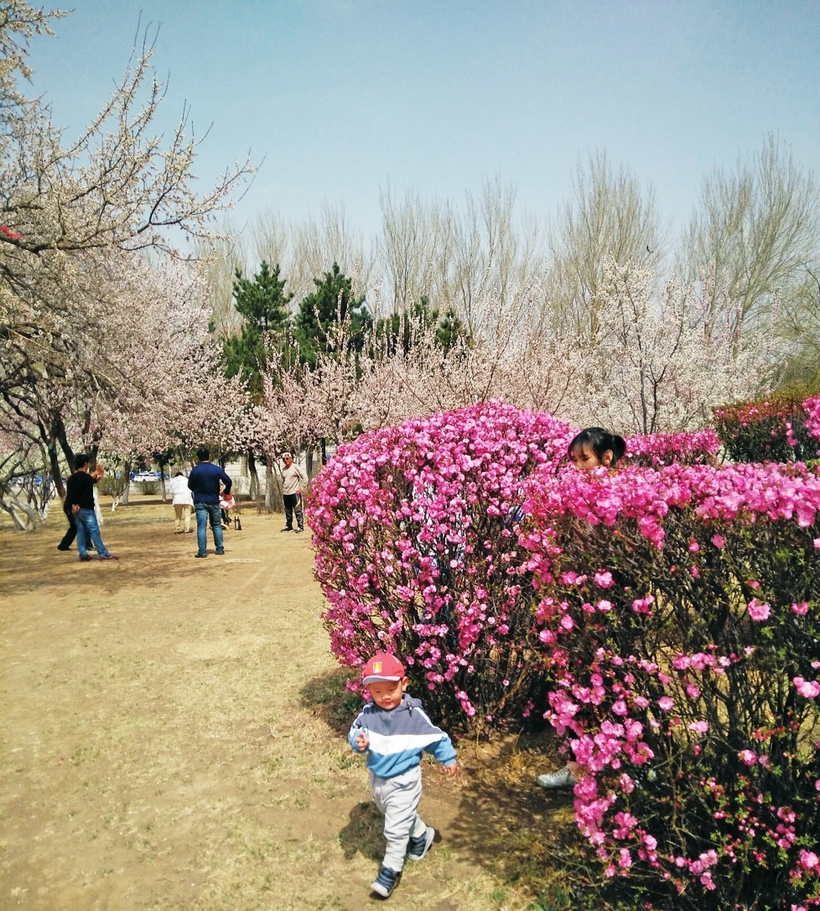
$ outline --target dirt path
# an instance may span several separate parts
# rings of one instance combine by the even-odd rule
[[[361,909],[376,905],[367,893],[382,846],[380,820],[370,800],[364,769],[351,755],[343,736],[359,704],[345,694],[320,621],[321,593],[313,578],[309,536],[280,535],[281,518],[244,514],[242,532],[226,532],[226,556],[194,560],[194,535],[173,535],[170,507],[138,505],[119,510],[102,529],[107,546],[122,557],[120,563],[78,563],[76,551],[57,553],[60,522],[28,535],[0,529],[0,591],[2,595],[2,756],[0,760],[0,907],[50,911],[169,909],[252,911],[256,909]],[[526,846],[516,834],[523,821],[537,827],[555,805],[563,813],[567,803],[532,794],[526,753],[507,764],[509,781],[490,793],[479,782],[495,759],[469,748],[461,753],[466,775],[458,783],[442,777],[435,766],[425,767],[424,815],[444,836],[423,863],[408,870],[390,902],[394,910],[475,911],[522,908],[527,901],[503,882],[513,858],[526,865]]]

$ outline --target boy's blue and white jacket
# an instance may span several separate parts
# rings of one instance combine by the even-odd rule
[[[456,760],[456,751],[448,735],[433,724],[423,709],[421,702],[405,693],[400,704],[391,710],[382,709],[374,703],[367,704],[351,726],[348,736],[351,746],[356,753],[356,739],[361,732],[369,738],[367,768],[380,777],[390,778],[400,775],[419,765],[422,752],[429,752],[445,766],[452,765]]]

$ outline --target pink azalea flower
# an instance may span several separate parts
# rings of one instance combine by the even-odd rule
[[[668,696],[663,696],[658,700],[658,704],[661,709],[666,712],[670,711],[674,706],[674,701]]]
[[[799,860],[800,864],[806,869],[816,869],[820,863],[820,859],[816,853],[805,850],[801,850]]]
[[[753,598],[747,605],[750,617],[757,622],[761,622],[767,619],[770,615],[770,604],[763,602],[756,598]]]
[[[799,694],[805,698],[809,699],[813,699],[820,695],[820,683],[813,681],[808,681],[801,677],[795,677],[792,682],[793,682]]]
[[[693,732],[702,734],[708,732],[709,726],[706,721],[701,720],[699,721],[693,722],[688,725],[688,729]]]
[[[611,587],[614,583],[612,575],[609,571],[599,571],[594,576],[594,581],[596,585],[602,588],[606,588]]]

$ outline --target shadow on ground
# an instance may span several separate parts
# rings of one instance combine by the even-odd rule
[[[551,869],[563,869],[577,843],[577,830],[574,819],[572,790],[543,791],[534,784],[537,774],[559,768],[563,761],[557,755],[555,738],[549,731],[534,735],[508,736],[485,744],[461,744],[460,759],[464,771],[458,795],[458,805],[448,828],[448,843],[512,885],[522,882],[543,884],[546,860]]]
[[[364,801],[356,804],[351,810],[348,824],[338,834],[339,843],[344,853],[345,859],[350,860],[358,853],[370,860],[377,862],[381,860],[384,849],[383,826],[383,818],[373,801]]]
[[[299,696],[301,707],[310,710],[313,715],[322,719],[335,734],[346,737],[352,723],[362,706],[362,699],[360,694],[350,692],[346,688],[349,671],[343,667],[335,671],[317,676],[308,681],[301,687]]]

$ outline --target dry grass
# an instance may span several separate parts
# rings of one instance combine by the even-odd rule
[[[343,738],[359,702],[346,694],[318,617],[323,598],[312,576],[310,538],[279,534],[281,518],[244,514],[242,532],[226,531],[226,556],[194,561],[194,536],[174,536],[171,507],[138,502],[107,517],[103,538],[121,562],[83,564],[54,548],[63,530],[59,510],[47,526],[31,535],[0,528],[0,587],[2,591],[2,757],[0,761],[0,907],[48,911],[156,909],[160,911],[254,911],[258,909],[360,909],[376,903],[367,894],[382,848],[381,821],[369,797],[365,772]],[[426,860],[408,870],[390,902],[396,910],[521,911],[557,872],[545,869],[540,858],[559,848],[563,834],[570,829],[570,794],[546,795],[532,786],[533,775],[556,765],[539,744],[511,739],[499,745],[459,744],[464,775],[455,783],[427,765],[422,811],[442,836]]]

